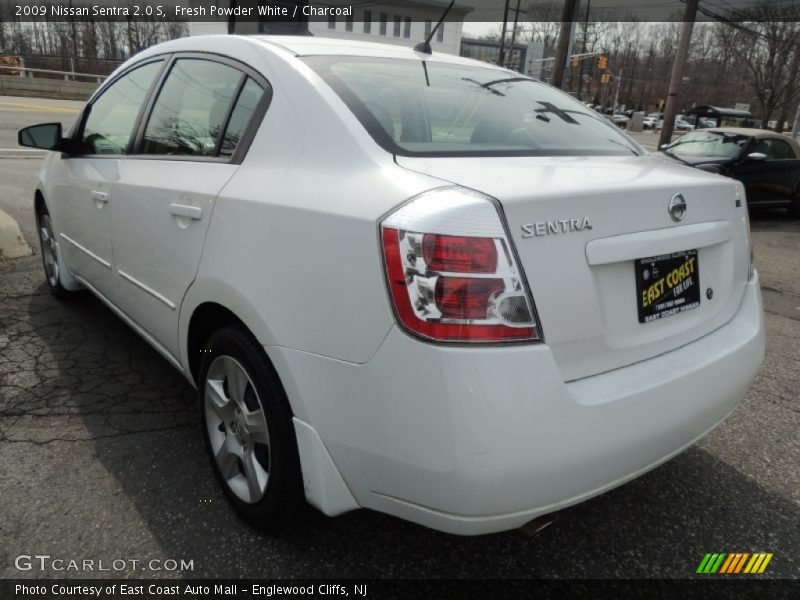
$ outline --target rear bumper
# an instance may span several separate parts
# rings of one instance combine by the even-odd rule
[[[630,480],[674,456],[720,423],[744,397],[763,358],[764,330],[758,277],[749,283],[737,315],[725,326],[679,349],[626,367],[566,384],[546,345],[529,345],[479,349],[436,346],[414,340],[395,328],[369,363],[358,365],[281,348],[268,348],[286,386],[297,416],[315,428],[358,504],[455,534],[481,534],[518,527],[539,515],[574,504]]]

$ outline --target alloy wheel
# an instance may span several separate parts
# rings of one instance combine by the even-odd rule
[[[49,283],[52,287],[56,287],[59,282],[59,267],[58,262],[57,247],[50,218],[48,214],[42,214],[40,221],[40,240],[41,248],[46,275]]]
[[[270,464],[270,443],[265,412],[252,381],[240,363],[230,356],[221,355],[212,362],[206,374],[204,395],[207,433],[213,455],[221,475],[232,492],[243,502],[254,504],[263,498],[269,482]]]

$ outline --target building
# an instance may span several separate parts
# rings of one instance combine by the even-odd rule
[[[516,42],[512,45],[508,43],[505,50],[505,67],[534,78],[541,79],[545,63],[542,59],[544,58],[544,45],[540,43],[526,42]],[[459,55],[495,64],[499,63],[499,41],[481,39],[462,38]]]
[[[450,2],[438,0],[380,0],[373,2],[353,3],[351,16],[331,16],[318,20],[308,18],[292,20],[266,17],[258,19],[205,22],[197,21],[189,23],[190,35],[198,35],[228,33],[247,34],[310,34],[316,36],[413,46],[425,39],[444,12]],[[464,17],[474,9],[456,3],[430,42],[434,51],[456,54],[460,53]],[[215,0],[220,5],[238,4],[243,6],[248,4],[248,0]],[[276,2],[272,3],[294,6],[295,2]]]

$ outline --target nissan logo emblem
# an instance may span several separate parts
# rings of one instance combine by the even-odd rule
[[[687,205],[684,197],[680,194],[674,194],[670,200],[668,206],[668,212],[673,221],[681,221],[687,209]]]

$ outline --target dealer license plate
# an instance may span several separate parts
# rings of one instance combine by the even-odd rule
[[[700,305],[700,290],[698,256],[697,250],[689,250],[635,260],[638,318],[640,323],[649,322],[695,308]]]

